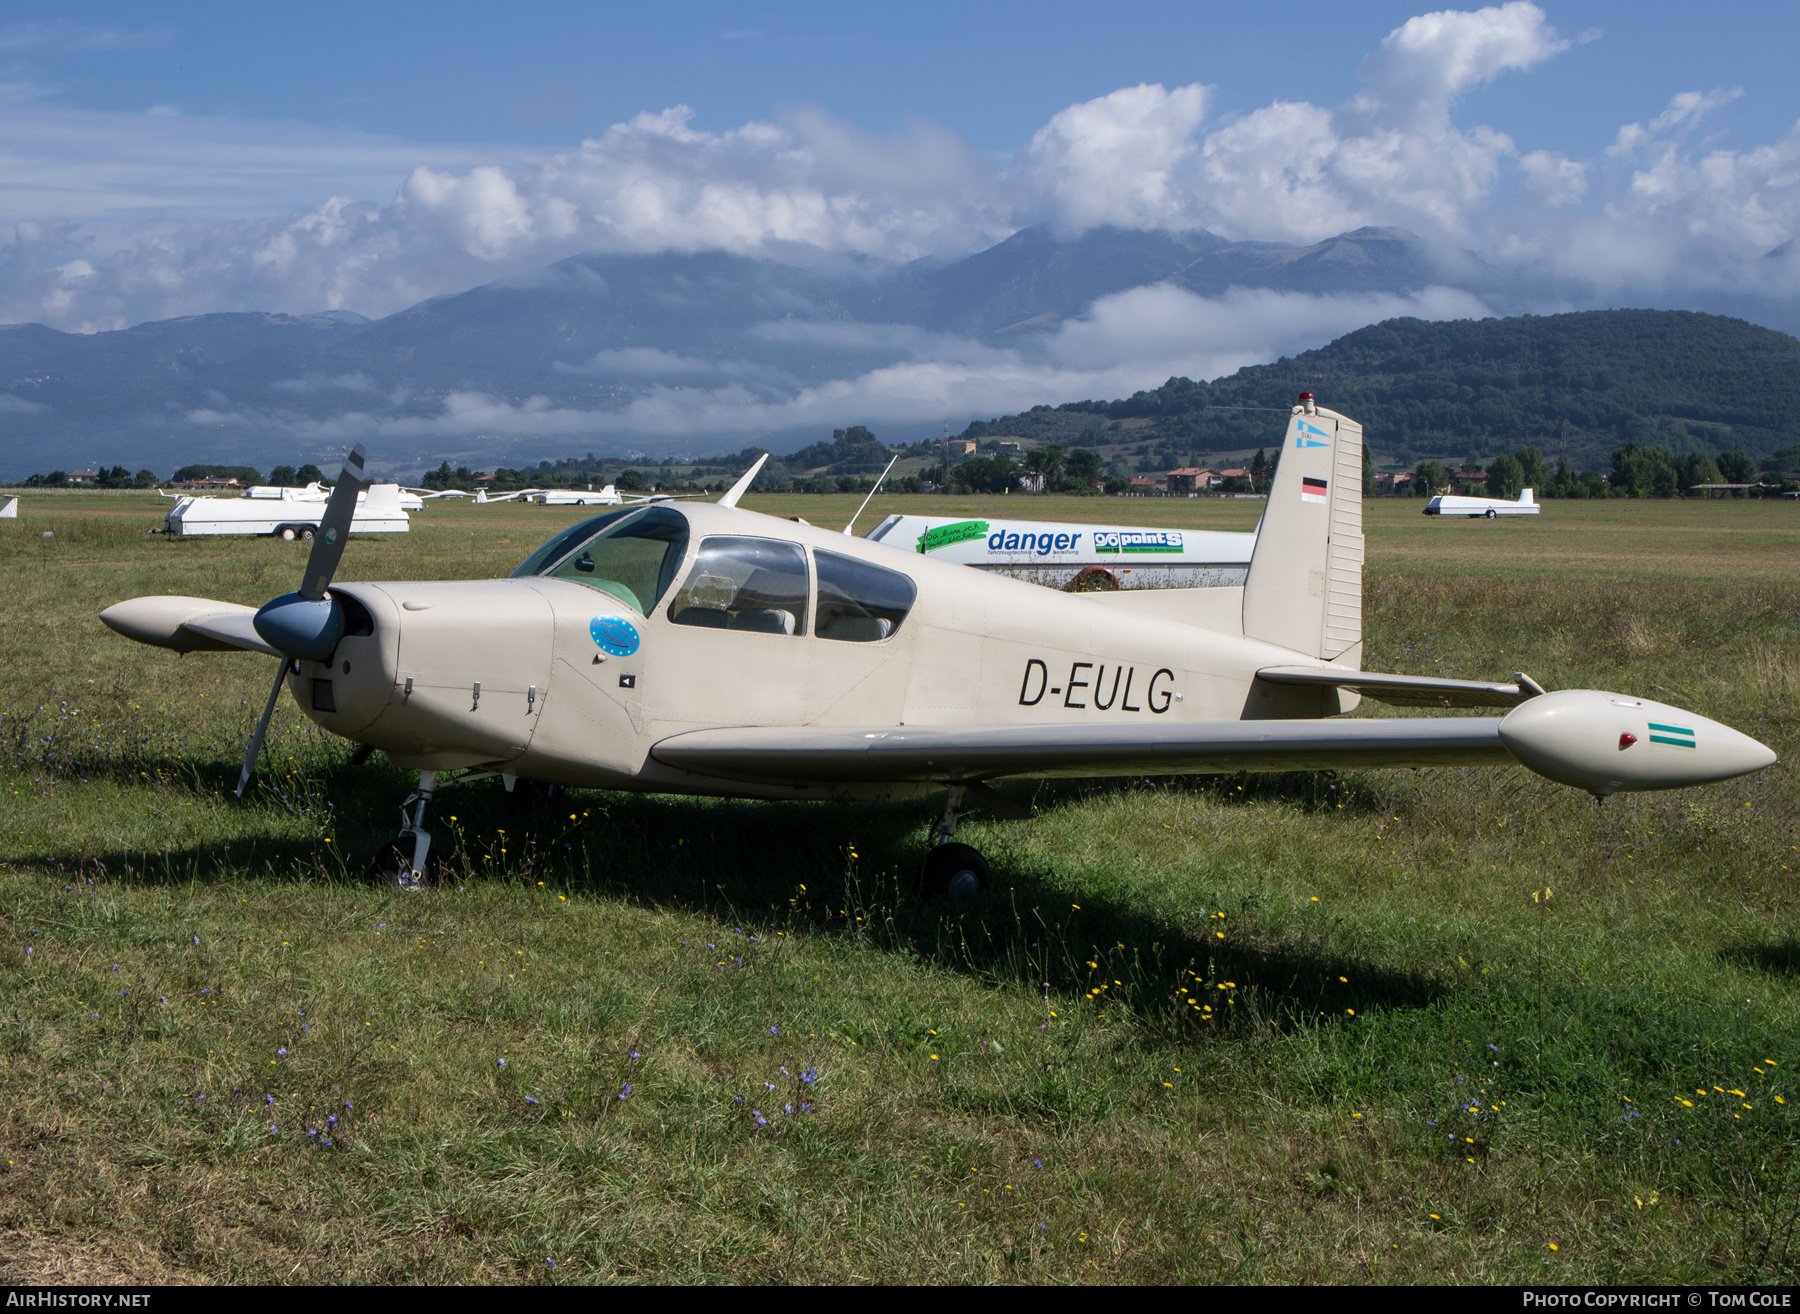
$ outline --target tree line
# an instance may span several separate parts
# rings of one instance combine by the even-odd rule
[[[1439,460],[1422,460],[1415,469],[1410,493],[1420,498],[1456,491],[1515,501],[1523,489],[1532,488],[1539,499],[1624,497],[1639,498],[1674,498],[1726,492],[1739,497],[1782,496],[1800,487],[1778,467],[1791,453],[1779,453],[1763,462],[1764,469],[1741,449],[1714,453],[1672,452],[1660,445],[1649,447],[1628,444],[1611,452],[1611,474],[1588,471],[1577,474],[1562,460],[1552,475],[1539,448],[1530,445],[1492,459],[1485,468],[1469,465],[1460,468],[1460,480]],[[1738,485],[1725,490],[1718,485]]]

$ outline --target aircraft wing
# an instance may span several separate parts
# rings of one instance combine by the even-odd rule
[[[1272,770],[1515,764],[1499,735],[1500,718],[1285,720],[1179,723],[1153,727],[1116,724],[977,727],[746,727],[696,730],[668,737],[652,747],[652,756],[663,764],[703,775],[733,779],[817,783],[979,780],[1007,776],[1083,776]]]
[[[1322,687],[1342,687],[1389,705],[1445,708],[1514,707],[1546,691],[1524,673],[1516,673],[1514,683],[1472,681],[1345,670],[1331,667],[1289,666],[1265,668],[1257,672],[1257,678],[1269,683]]]

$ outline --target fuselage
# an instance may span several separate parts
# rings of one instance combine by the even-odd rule
[[[336,584],[332,592],[361,606],[330,662],[299,662],[289,686],[307,715],[334,733],[380,748],[399,765],[429,770],[481,767],[567,785],[716,794],[816,797],[835,789],[828,779],[793,788],[697,777],[655,761],[650,748],[670,735],[719,726],[953,726],[1172,722],[1316,717],[1340,711],[1347,694],[1259,683],[1258,668],[1319,660],[1225,630],[1203,629],[736,508],[692,503],[613,515],[680,517],[686,541],[670,547],[661,585],[638,592],[572,571],[479,581]],[[794,564],[785,596],[777,572],[760,566],[739,584],[732,612],[731,551],[744,560]],[[854,615],[857,588],[885,598]],[[858,787],[859,795],[907,792],[916,786]],[[902,611],[893,604],[909,583],[913,596]]]

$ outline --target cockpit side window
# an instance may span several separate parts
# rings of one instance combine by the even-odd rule
[[[905,619],[916,598],[916,585],[907,575],[846,556],[816,549],[814,553],[818,574],[818,604],[815,634],[819,638],[853,642],[879,642],[893,635]]]
[[[667,614],[674,624],[790,635],[804,635],[808,600],[808,580],[805,554],[796,544],[749,537],[708,537],[701,542],[692,570],[672,598]]]
[[[593,587],[622,601],[647,616],[667,590],[685,554],[689,535],[686,517],[668,508],[635,508],[595,518],[572,528],[532,554],[515,572],[513,576],[537,575],[563,579]]]

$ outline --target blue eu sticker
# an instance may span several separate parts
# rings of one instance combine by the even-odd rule
[[[638,633],[628,621],[614,616],[595,617],[590,624],[590,634],[596,645],[605,653],[615,656],[630,656],[638,650],[640,641]]]

